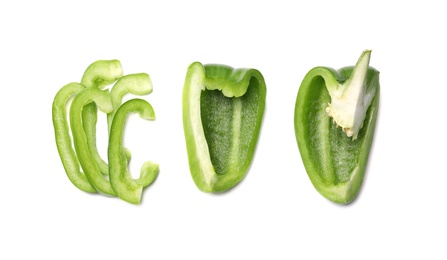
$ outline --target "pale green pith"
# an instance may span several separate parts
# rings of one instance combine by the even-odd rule
[[[241,151],[240,146],[241,148],[240,140],[241,136],[242,112],[242,102],[240,98],[234,98],[233,110],[232,119],[232,127],[231,131],[233,135],[231,142],[232,143],[232,147],[229,158],[229,165],[237,165],[239,161],[244,158],[239,158]]]
[[[352,137],[352,141],[356,139],[359,131],[362,126],[366,116],[366,112],[375,94],[375,88],[367,87],[366,80],[371,52],[369,50],[363,52],[356,65],[350,78],[344,82],[336,85],[328,84],[327,88],[331,97],[331,101],[326,109],[327,114],[332,117],[334,122],[337,126],[341,127],[348,137]]]

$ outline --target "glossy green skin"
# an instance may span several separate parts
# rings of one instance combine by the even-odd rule
[[[222,65],[205,65],[195,62],[188,67],[183,93],[183,121],[190,171],[196,185],[202,192],[224,192],[238,184],[245,176],[251,163],[259,135],[265,107],[266,89],[264,79],[260,72],[254,69],[235,69]]]
[[[345,133],[333,123],[331,118],[327,114],[325,110],[331,99],[325,85],[330,82],[344,82],[349,78],[354,67],[347,67],[336,71],[330,68],[316,67],[307,74],[301,84],[296,101],[294,120],[296,138],[302,159],[310,180],[319,193],[331,201],[341,204],[346,204],[352,202],[359,192],[363,181],[369,153],[373,138],[378,110],[380,93],[379,78],[379,72],[369,66],[366,79],[368,87],[376,88],[375,96],[367,111],[366,118],[356,140],[347,137]]]

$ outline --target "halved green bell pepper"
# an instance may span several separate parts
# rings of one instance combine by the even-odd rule
[[[265,107],[266,89],[264,78],[258,70],[252,69],[236,69],[223,65],[206,65],[196,62],[189,66],[185,81],[183,93],[183,121],[190,171],[196,185],[202,192],[223,192],[235,186],[245,177],[252,160],[260,130]]]
[[[350,203],[355,199],[362,185],[369,153],[373,138],[379,103],[379,71],[369,66],[371,51],[367,50],[363,52],[355,67],[346,67],[337,71],[326,67],[317,67],[309,71],[302,82],[296,100],[294,122],[296,138],[302,159],[310,180],[319,193],[331,201],[342,204]]]

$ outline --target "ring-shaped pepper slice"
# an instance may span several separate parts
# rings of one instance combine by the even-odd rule
[[[304,166],[312,183],[318,192],[329,200],[341,204],[347,204],[355,199],[362,185],[369,153],[373,138],[378,110],[380,93],[379,78],[379,71],[369,66],[370,55],[371,51],[364,51],[355,66],[343,68],[337,71],[331,68],[323,67],[317,67],[310,70],[302,81],[296,100],[294,121],[296,138]]]
[[[265,107],[266,89],[264,78],[258,70],[252,69],[236,69],[223,65],[202,65],[198,61],[189,66],[185,81],[183,93],[183,121],[190,171],[196,185],[202,192],[223,192],[233,187],[241,181],[245,176],[251,163],[259,135]]]
[[[134,180],[128,170],[129,153],[123,148],[123,136],[125,121],[129,113],[138,113],[142,119],[153,120],[155,119],[155,114],[153,108],[147,101],[140,99],[132,99],[121,105],[113,118],[110,134],[108,150],[108,156],[110,172],[109,171],[110,182],[117,196],[126,201],[135,204],[140,204],[143,189],[151,184],[155,179],[158,174],[159,167],[158,164],[148,161],[142,165],[139,179]]]

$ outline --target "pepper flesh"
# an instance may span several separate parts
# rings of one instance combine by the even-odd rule
[[[365,79],[367,72],[370,59],[371,51],[368,50],[363,52],[352,72],[349,78],[345,82],[336,84],[327,84],[327,88],[332,101],[326,109],[326,111],[330,117],[332,117],[335,123],[342,128],[345,133],[354,140],[356,139],[359,131],[366,116],[366,112],[375,94],[376,88],[366,84]]]
[[[55,135],[56,143],[60,157],[67,175],[72,183],[78,188],[84,191],[92,193],[98,192],[95,187],[91,185],[84,173],[80,171],[80,163],[76,153],[72,146],[72,140],[70,136],[69,126],[67,118],[67,105],[70,98],[77,95],[85,89],[91,87],[95,87],[101,89],[115,81],[123,75],[120,62],[117,60],[100,60],[91,64],[86,70],[82,78],[81,83],[70,83],[60,89],[54,99],[52,107],[52,116]],[[108,173],[108,166],[100,157],[96,147],[96,132],[97,110],[95,103],[90,103],[84,107],[82,114],[83,118],[83,125],[88,142],[89,149],[88,149],[103,173]]]
[[[96,88],[87,88],[75,96],[71,105],[70,114],[70,124],[73,136],[75,149],[80,163],[85,174],[90,183],[101,192],[110,195],[115,195],[110,183],[102,174],[99,167],[91,153],[83,125],[82,115],[82,111],[85,105],[89,104],[90,102],[94,102],[99,109],[105,113],[109,113],[113,111],[112,102],[108,90],[100,90]]]
[[[52,116],[57,148],[64,168],[67,175],[70,180],[75,186],[81,190],[92,193],[97,193],[95,187],[91,185],[86,176],[80,169],[80,164],[75,151],[72,146],[72,140],[70,136],[69,127],[66,108],[68,100],[73,96],[84,90],[84,86],[78,83],[69,83],[59,90],[54,99],[52,107]]]
[[[136,180],[133,179],[128,170],[127,166],[129,159],[129,155],[122,145],[123,141],[124,124],[127,116],[130,113],[137,113],[144,119],[151,120],[155,120],[155,114],[151,105],[146,101],[139,99],[133,99],[126,102],[120,106],[115,115],[112,121],[109,141],[108,154],[109,165],[110,173],[109,171],[110,182],[114,191],[116,192],[117,196],[126,201],[135,204],[140,204],[143,189],[151,184],[155,179],[158,173],[159,165],[150,161],[145,162],[141,168],[140,174],[140,178]]]
[[[81,84],[87,88],[91,87],[95,87],[99,89],[102,89],[107,86],[113,83],[117,80],[123,76],[123,72],[121,64],[118,60],[98,60],[89,65],[85,71],[81,80]]]
[[[81,83],[83,85],[87,88],[95,88],[102,89],[120,79],[123,77],[123,70],[119,60],[98,60],[89,65],[82,76]],[[108,165],[100,156],[96,146],[96,134],[97,112],[97,108],[94,102],[92,102],[84,106],[82,113],[83,119],[83,124],[89,148],[91,155],[97,164],[102,174],[108,174]]]
[[[186,77],[183,93],[183,122],[191,175],[197,187],[204,192],[223,192],[233,187],[241,181],[245,176],[251,163],[259,134],[265,106],[266,90],[265,82],[261,73],[254,69],[236,69],[223,65],[206,65],[196,62],[189,66]]]
[[[364,51],[355,67],[346,67],[337,71],[326,67],[316,67],[308,72],[301,84],[296,101],[294,121],[296,138],[302,159],[310,180],[319,193],[331,201],[342,204],[350,203],[355,199],[362,185],[369,153],[373,138],[379,103],[380,90],[379,81],[379,72],[368,65],[370,51]],[[343,124],[331,117],[338,113],[335,117],[346,119],[350,122],[350,126],[342,125],[340,129],[338,124]],[[348,100],[348,105],[342,102]],[[349,99],[342,95],[349,95]],[[351,94],[357,92],[356,96]]]
[[[144,73],[134,74],[126,75],[122,77],[115,83],[110,92],[113,108],[113,112],[107,115],[108,128],[110,129],[114,115],[121,104],[124,96],[128,93],[141,96],[150,94],[153,90],[152,83],[150,78],[148,74]]]
[[[142,189],[153,182],[158,173],[158,165],[149,161],[144,163],[141,169],[140,179],[132,180],[126,166],[130,159],[130,151],[121,146],[122,142],[122,135],[126,114],[133,112],[139,112],[143,118],[154,119],[155,115],[150,104],[142,100],[131,100],[121,106],[124,95],[130,93],[137,95],[145,95],[152,92],[152,85],[149,75],[145,73],[134,74],[123,76],[121,65],[118,60],[101,60],[93,63],[86,69],[80,83],[70,83],[60,89],[54,99],[52,108],[53,122],[57,147],[63,165],[68,177],[75,186],[84,191],[94,193],[98,192],[110,195],[116,195],[129,202],[139,204],[141,199]],[[99,155],[96,145],[96,128],[98,108],[107,115],[109,139],[108,157],[112,160],[112,166],[108,165]],[[67,109],[69,101],[74,95],[69,112],[70,126],[67,119]],[[116,81],[111,90],[100,90]],[[103,176],[109,174],[109,170],[114,172],[111,176]],[[73,143],[70,135],[69,126],[71,128]]]

